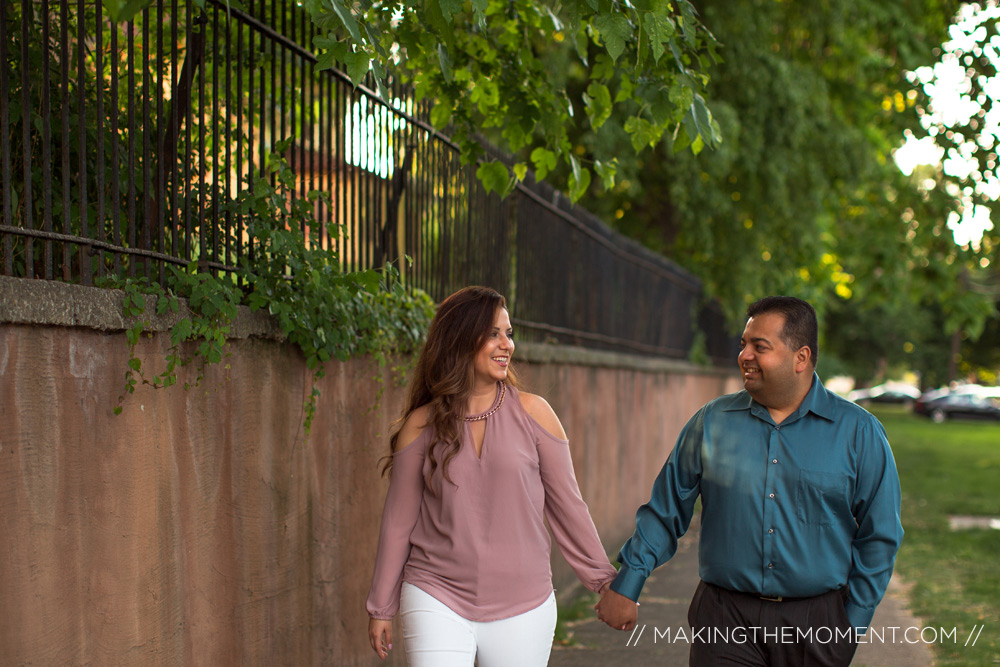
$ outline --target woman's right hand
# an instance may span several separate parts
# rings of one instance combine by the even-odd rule
[[[369,635],[370,643],[372,647],[381,659],[385,659],[388,655],[389,651],[392,647],[392,621],[370,618],[369,623]]]

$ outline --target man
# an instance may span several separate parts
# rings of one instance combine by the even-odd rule
[[[637,511],[635,532],[619,552],[620,572],[596,607],[600,619],[617,629],[631,630],[637,622],[637,600],[648,575],[675,554],[678,539],[688,529],[699,495],[702,502],[699,553],[700,582],[687,613],[692,635],[690,665],[849,665],[855,651],[857,635],[865,631],[888,584],[903,533],[900,521],[900,488],[894,460],[882,425],[868,412],[826,390],[815,373],[818,347],[816,313],[810,304],[795,297],[764,297],[749,307],[738,360],[745,389],[705,404],[686,424],[653,487],[650,501]]]

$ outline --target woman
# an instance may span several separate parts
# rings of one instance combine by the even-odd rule
[[[391,454],[384,472],[391,471],[371,589],[367,601],[370,643],[381,659],[386,657],[392,645],[391,621],[399,611],[409,667],[471,667],[478,656],[478,667],[541,666],[548,662],[556,620],[556,608],[550,568],[550,539],[542,518],[546,518],[561,551],[585,586],[596,593],[615,577],[576,482],[565,432],[552,408],[539,396],[519,392],[510,360],[514,350],[513,333],[504,297],[490,288],[468,286],[440,303],[414,373],[400,429],[390,437]]]

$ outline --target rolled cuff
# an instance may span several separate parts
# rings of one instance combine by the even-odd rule
[[[630,569],[623,564],[614,580],[611,584],[611,589],[620,594],[634,601],[638,601],[639,596],[646,580],[646,576],[636,571]]]

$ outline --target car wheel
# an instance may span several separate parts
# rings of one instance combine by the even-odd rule
[[[937,423],[941,423],[945,421],[947,416],[944,410],[939,408],[933,410],[930,415],[933,422]]]

